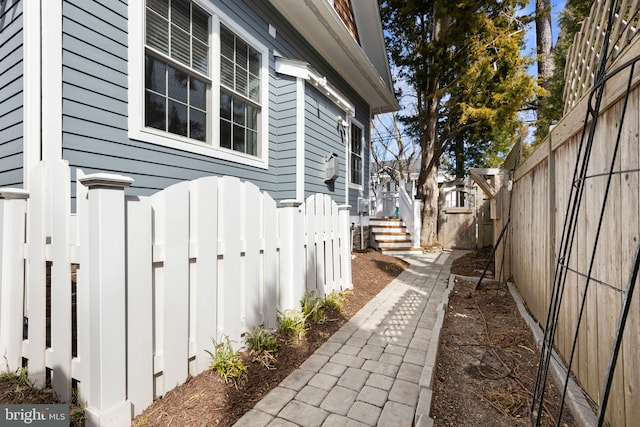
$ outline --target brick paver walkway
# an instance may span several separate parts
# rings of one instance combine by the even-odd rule
[[[433,421],[428,417],[431,400],[431,389],[439,335],[448,293],[450,263],[463,252],[431,253],[400,257],[412,264],[366,305],[296,370],[286,378],[237,422],[234,426],[332,426],[431,426]]]

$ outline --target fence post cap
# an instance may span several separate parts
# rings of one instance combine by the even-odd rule
[[[283,207],[299,207],[303,202],[293,199],[286,199],[280,201],[280,205]]]
[[[344,205],[339,205],[338,208],[339,211],[348,210],[350,210],[352,206],[348,204]]]
[[[105,173],[97,173],[95,174],[90,174],[78,179],[79,182],[90,189],[99,188],[104,188],[123,189],[130,186],[134,181],[132,178],[121,175]]]
[[[12,188],[0,188],[0,199],[25,199],[29,198],[29,193],[26,189]]]

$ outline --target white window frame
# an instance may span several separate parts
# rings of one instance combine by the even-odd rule
[[[365,161],[364,157],[365,145],[366,141],[364,132],[365,128],[360,122],[355,120],[356,119],[351,118],[349,122],[349,128],[347,129],[348,135],[348,145],[347,149],[348,155],[348,166],[347,164],[348,172],[348,179],[349,187],[355,189],[359,190],[363,190],[365,181],[364,179]],[[351,127],[355,125],[361,130],[361,145],[360,149],[361,167],[361,184],[356,184],[352,182],[352,176],[353,172],[351,167],[352,143],[352,131]]]
[[[268,48],[213,6],[212,2],[201,0],[190,0],[211,15],[209,47],[210,46],[211,89],[210,104],[207,109],[210,140],[205,143],[165,132],[161,130],[145,127],[144,121],[145,63],[145,14],[146,0],[129,2],[128,41],[129,60],[128,65],[128,100],[129,104],[128,137],[132,140],[136,140],[251,166],[268,170],[269,148],[269,70],[270,57]],[[258,130],[258,155],[255,156],[220,147],[219,143],[220,125],[220,29],[221,23],[261,53],[262,59],[260,74],[261,83],[260,102],[261,109]]]

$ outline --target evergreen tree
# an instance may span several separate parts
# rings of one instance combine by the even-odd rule
[[[421,166],[418,184],[418,195],[422,203],[422,219],[421,246],[426,247],[436,244],[437,228],[437,171],[441,155],[453,148],[457,172],[461,174],[465,171],[465,164],[476,164],[498,157],[514,143],[519,127],[517,113],[534,94],[534,81],[526,72],[527,61],[520,54],[524,36],[523,25],[515,16],[516,8],[522,5],[520,0],[474,0],[459,2],[450,2],[446,0],[380,0],[381,14],[391,61],[400,69],[399,77],[405,80],[415,92],[416,114],[403,117],[409,129],[420,143],[421,153]]]

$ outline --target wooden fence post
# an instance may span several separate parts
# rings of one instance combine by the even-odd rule
[[[350,205],[342,205],[338,207],[339,213],[339,225],[340,229],[339,233],[340,243],[340,267],[342,279],[341,290],[349,289],[353,289],[351,263],[351,244],[350,221]]]
[[[284,200],[279,203],[283,206],[279,211],[280,255],[280,278],[279,309],[282,311],[290,309],[299,308],[299,303],[306,289],[305,278],[305,270],[303,266],[305,262],[304,251],[304,214],[301,208],[302,202],[294,200]]]
[[[0,189],[0,309],[0,355],[4,360],[0,367],[0,372],[14,372],[22,366],[23,312],[24,258],[26,199],[30,196],[27,191],[19,189]]]
[[[81,230],[88,233],[88,246],[81,250],[89,255],[85,260],[89,265],[80,264],[80,269],[87,269],[89,306],[78,308],[89,312],[84,316],[89,323],[89,354],[80,356],[87,365],[83,368],[91,380],[86,394],[88,406],[85,412],[87,426],[130,426],[132,411],[131,403],[127,399],[126,374],[127,370],[126,337],[126,304],[125,285],[126,269],[125,232],[125,204],[124,189],[134,181],[130,178],[117,175],[99,173],[85,176],[79,179],[80,183],[88,187],[88,229]]]
[[[547,221],[548,229],[548,244],[547,248],[548,252],[548,285],[549,295],[551,295],[555,274],[555,267],[556,253],[555,249],[556,219],[556,193],[555,154],[553,147],[553,141],[552,137],[553,131],[556,125],[550,125],[548,137],[548,179],[547,183],[548,195],[548,217]]]

